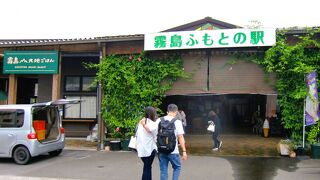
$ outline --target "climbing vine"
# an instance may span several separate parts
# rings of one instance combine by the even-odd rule
[[[127,137],[133,134],[137,122],[143,117],[144,109],[147,106],[151,106],[158,107],[161,103],[166,91],[172,88],[173,82],[178,78],[186,78],[187,76],[183,69],[183,64],[181,58],[175,54],[171,54],[164,58],[154,57],[145,53],[142,53],[137,55],[111,55],[106,57],[99,65],[90,65],[96,67],[98,71],[96,80],[102,83],[103,94],[102,111],[103,119],[106,121],[111,137],[116,137],[120,138]]]
[[[277,31],[277,38],[276,45],[267,50],[262,58],[258,59],[256,62],[264,67],[267,72],[275,73],[277,80],[276,88],[278,92],[278,98],[282,116],[282,121],[285,128],[291,130],[292,137],[296,142],[301,142],[302,138],[303,118],[304,100],[307,95],[307,89],[305,79],[306,74],[316,69],[319,75],[320,69],[320,45],[319,36],[320,30],[318,27],[313,29],[308,29],[307,32],[297,36],[299,42],[295,43],[290,43],[288,40],[288,35],[286,30]],[[307,128],[307,139],[309,143],[316,143],[319,132],[320,120],[317,124]],[[319,83],[319,77],[318,75],[318,85]]]

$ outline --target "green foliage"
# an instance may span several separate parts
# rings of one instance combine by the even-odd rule
[[[319,135],[320,129],[320,124],[318,121],[317,125],[314,125],[310,127],[310,131],[309,131],[307,139],[310,144],[315,144],[319,143],[318,140],[319,137],[320,139]]]
[[[320,45],[319,38],[314,37],[315,33],[320,33],[320,28],[317,29],[308,29],[306,33],[299,36],[299,42],[293,44],[289,44],[287,38],[286,31],[282,30],[277,33],[277,43],[266,52],[264,58],[262,58],[257,62],[265,68],[268,72],[272,72],[276,74],[277,82],[276,89],[277,87],[279,104],[281,109],[282,117],[282,121],[286,129],[290,129],[292,132],[292,138],[296,141],[301,141],[302,138],[304,99],[307,95],[307,88],[305,82],[305,75],[315,69],[319,74],[320,70],[320,50],[319,52]],[[309,143],[314,143],[319,132],[319,120],[317,126],[312,127],[308,134],[308,138]],[[318,85],[319,83],[319,76],[318,77]]]
[[[154,58],[144,53],[137,55],[111,55],[103,59],[102,63],[98,65],[89,65],[98,69],[96,81],[100,81],[102,84],[103,93],[102,112],[103,117],[106,121],[111,137],[123,138],[133,135],[135,127],[138,121],[143,117],[144,109],[147,106],[152,106],[157,108],[161,103],[166,91],[172,88],[173,82],[180,77],[187,77],[187,74],[183,70],[183,64],[181,58],[176,55],[171,55],[164,59],[158,58]]]

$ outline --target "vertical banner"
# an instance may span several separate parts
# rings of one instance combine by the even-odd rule
[[[305,125],[307,126],[317,123],[315,122],[319,120],[319,109],[318,94],[316,76],[316,72],[314,71],[307,75],[306,83],[308,88],[308,95],[306,99],[305,118]]]

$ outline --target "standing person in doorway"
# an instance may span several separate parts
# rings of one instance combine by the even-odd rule
[[[156,121],[157,116],[155,108],[148,106],[145,110],[145,116],[140,122],[138,125],[137,132],[136,137],[137,135],[137,149],[138,157],[140,157],[144,164],[143,169],[142,180],[152,180],[152,165],[155,155],[157,151],[156,141],[158,124]]]
[[[178,180],[180,174],[181,168],[181,164],[178,145],[178,140],[182,151],[182,160],[187,160],[187,154],[185,144],[184,133],[183,126],[181,120],[177,119],[178,107],[174,104],[169,104],[167,108],[167,116],[161,117],[159,121],[157,141],[157,145],[159,153],[160,176],[160,180],[168,180],[168,166],[169,162],[171,163],[173,170],[172,180]],[[167,137],[166,134],[170,134]],[[171,139],[168,143],[168,139]]]
[[[187,127],[186,115],[184,111],[182,110],[178,110],[177,119],[181,120],[182,122],[184,132],[186,135],[186,125]]]
[[[220,149],[222,145],[222,141],[220,140],[219,136],[221,132],[221,124],[220,120],[221,121],[217,114],[212,110],[208,113],[208,119],[209,123],[213,122],[215,125],[215,131],[214,131],[212,136],[213,142],[213,149],[211,150],[216,151]]]

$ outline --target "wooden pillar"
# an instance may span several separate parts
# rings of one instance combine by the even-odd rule
[[[9,82],[8,97],[8,104],[16,104],[17,90],[17,78],[14,74],[10,74],[9,77]]]
[[[58,66],[58,74],[53,74],[52,79],[52,101],[59,99],[60,99],[60,95],[61,79],[61,65],[62,61],[61,57],[61,53],[59,53]]]

